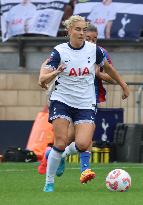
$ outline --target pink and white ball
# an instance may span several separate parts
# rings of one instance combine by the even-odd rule
[[[108,174],[106,178],[106,186],[110,191],[114,191],[123,192],[128,190],[131,186],[131,178],[129,174],[129,173],[122,169],[115,169],[110,172]]]

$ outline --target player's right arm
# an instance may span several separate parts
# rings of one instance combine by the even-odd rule
[[[50,58],[45,61],[44,62],[41,66],[39,78],[39,85],[42,85],[47,84],[51,82],[56,76],[64,70],[65,66],[63,65],[59,65],[60,63],[60,57],[58,52],[54,49],[50,57]],[[44,86],[40,86],[42,87]]]

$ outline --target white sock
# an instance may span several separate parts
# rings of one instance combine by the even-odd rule
[[[62,158],[64,158],[70,155],[78,153],[78,150],[76,149],[75,142],[73,142],[68,146],[66,147],[64,152],[62,154]]]
[[[54,183],[54,178],[56,174],[56,172],[60,163],[62,157],[62,153],[57,151],[52,148],[52,149],[48,157],[48,163],[46,173],[46,184],[53,183]]]

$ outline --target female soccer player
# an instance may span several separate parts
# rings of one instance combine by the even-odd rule
[[[52,122],[54,131],[55,138],[54,145],[49,155],[48,162],[46,182],[44,189],[45,192],[50,192],[54,191],[54,178],[61,159],[62,155],[67,143],[68,128],[71,120],[74,124],[75,134],[75,148],[81,152],[85,151],[91,143],[94,131],[95,125],[95,113],[96,99],[94,82],[95,74],[95,64],[102,66],[107,73],[114,79],[118,82],[124,92],[122,98],[124,99],[129,96],[129,91],[127,86],[115,69],[107,61],[104,57],[102,50],[94,44],[89,42],[85,42],[86,31],[88,24],[83,17],[77,16],[72,16],[67,20],[65,21],[65,25],[68,31],[68,34],[70,39],[68,43],[64,43],[56,46],[51,54],[50,59],[46,67],[47,73],[41,71],[39,80],[42,84],[45,80],[49,84],[56,76],[55,89],[52,93],[50,98],[51,102],[49,110],[49,121]]]
[[[95,84],[96,90],[97,104],[105,102],[106,99],[105,94],[106,96],[106,91],[103,86],[102,81],[103,80],[112,83],[114,83],[114,81],[108,74],[104,73],[102,68],[97,67],[96,70]],[[80,157],[81,167],[81,171],[80,182],[82,183],[86,183],[91,180],[95,178],[95,173],[90,170],[89,162],[90,160],[91,151],[92,145],[92,141],[91,144],[86,152],[81,152]],[[69,155],[77,153],[77,151],[75,148],[75,144],[74,139],[75,141],[75,135],[73,123],[70,123],[70,125],[68,131],[68,145],[62,155],[62,159],[56,173],[57,176],[61,176],[64,172],[65,164],[64,158]],[[86,34],[86,40],[92,43],[96,43],[98,34],[97,28],[93,25],[89,24]],[[38,167],[38,173],[40,174],[44,174],[46,173],[47,161],[50,150],[48,150],[43,157],[43,158],[39,166]],[[112,64],[111,58],[110,57],[106,50],[102,48],[103,51],[109,63]],[[50,89],[49,92],[49,96],[51,92],[51,90]],[[45,87],[43,83],[43,86],[47,89],[45,84]],[[46,63],[46,61],[44,64],[45,67]]]

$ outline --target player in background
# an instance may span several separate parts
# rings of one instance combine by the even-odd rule
[[[45,71],[40,72],[40,80],[41,84],[44,82],[49,83],[58,75],[58,79],[56,82],[56,87],[51,96],[50,100],[52,100],[50,107],[49,117],[52,122],[54,128],[55,140],[54,145],[49,155],[48,162],[46,182],[44,189],[45,192],[49,192],[54,191],[54,178],[62,156],[65,146],[67,142],[67,136],[70,120],[72,120],[74,124],[75,132],[75,142],[76,146],[73,148],[81,152],[85,151],[91,143],[94,131],[95,113],[95,109],[96,99],[94,82],[95,72],[95,63],[101,67],[102,66],[107,73],[118,82],[121,87],[123,91],[122,99],[128,98],[129,92],[128,87],[114,68],[114,67],[109,65],[101,49],[95,45],[89,42],[85,42],[85,38],[87,25],[83,17],[77,16],[73,16],[66,20],[65,23],[68,33],[70,37],[70,42],[68,43],[61,44],[55,47],[54,51],[52,52],[51,59],[48,63],[45,69],[47,69],[47,73],[43,72]],[[79,69],[78,63],[81,67]],[[63,63],[60,66],[60,62]]]

